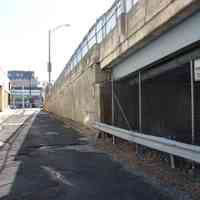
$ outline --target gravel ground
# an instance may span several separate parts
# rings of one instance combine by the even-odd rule
[[[152,152],[148,153],[141,159],[136,154],[136,146],[120,139],[117,139],[115,145],[112,144],[112,138],[107,136],[105,139],[105,137],[97,138],[98,132],[94,130],[84,126],[82,124],[64,119],[65,123],[67,127],[72,127],[79,131],[83,135],[87,136],[94,145],[96,149],[102,152],[108,153],[114,160],[119,162],[127,169],[132,173],[139,176],[144,177],[146,181],[152,183],[156,187],[168,193],[176,200],[200,200],[200,177],[190,174],[183,170],[177,169],[173,169],[167,164],[161,161],[156,154]]]
[[[107,138],[106,140],[100,139],[97,141],[96,148],[104,152],[108,153],[112,156],[114,160],[118,161],[124,165],[127,169],[135,174],[145,177],[148,182],[152,182],[156,186],[170,193],[176,200],[181,199],[179,200],[185,199],[190,200],[188,199],[200,200],[200,182],[193,177],[189,176],[189,175],[182,172],[178,169],[172,169],[164,163],[158,160],[154,153],[153,155],[147,156],[143,159],[139,159],[135,152],[135,145],[131,145],[124,141],[118,141],[117,145],[113,145],[111,139]]]

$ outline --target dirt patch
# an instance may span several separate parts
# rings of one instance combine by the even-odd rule
[[[112,139],[108,137],[106,138],[101,138],[97,140],[96,147],[97,149],[108,153],[112,156],[114,160],[118,161],[126,166],[126,167],[135,172],[140,173],[146,177],[149,177],[153,181],[159,183],[159,184],[170,188],[173,187],[175,191],[170,192],[176,192],[175,190],[182,191],[190,195],[193,199],[198,200],[200,199],[200,181],[197,176],[191,174],[187,174],[184,170],[177,169],[173,169],[166,163],[160,160],[160,157],[156,154],[150,151],[149,154],[145,154],[145,156],[141,158],[137,156],[136,151],[136,146],[120,139],[117,139],[115,145],[112,144]]]

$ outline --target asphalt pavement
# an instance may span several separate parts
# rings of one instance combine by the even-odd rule
[[[61,122],[44,112],[40,112],[37,116],[34,116],[27,121],[16,131],[15,135],[9,143],[9,145],[0,150],[0,159],[1,163],[0,174],[0,200],[108,200],[167,200],[171,199],[167,195],[155,188],[140,177],[135,175],[124,169],[122,165],[114,161],[107,154],[96,151],[92,145],[85,138],[72,128],[68,128]]]

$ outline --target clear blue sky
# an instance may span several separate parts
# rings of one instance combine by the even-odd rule
[[[48,51],[48,29],[61,24],[70,23],[72,28],[66,28],[58,31],[54,34],[52,42],[53,42],[53,60],[52,58],[53,66],[53,77],[54,81],[61,71],[71,55],[90,27],[100,15],[104,13],[112,4],[114,0],[101,0],[97,1],[93,0],[83,0],[85,1],[71,0],[0,0],[0,66],[5,70],[34,70],[41,81],[42,80],[47,80],[47,67],[46,67]]]

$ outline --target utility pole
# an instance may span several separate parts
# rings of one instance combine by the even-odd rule
[[[49,30],[48,33],[48,69],[47,69],[49,77],[49,85],[51,82],[51,75],[52,69],[51,54],[51,36],[52,32],[54,32],[59,29],[63,27],[68,27],[71,25],[67,24],[62,24],[64,25],[60,25],[54,28]]]
[[[49,56],[48,68],[49,78],[49,85],[51,82],[51,74],[52,70],[51,57],[51,30],[49,30],[48,35],[49,33],[48,39],[49,37],[49,46],[48,50]]]

